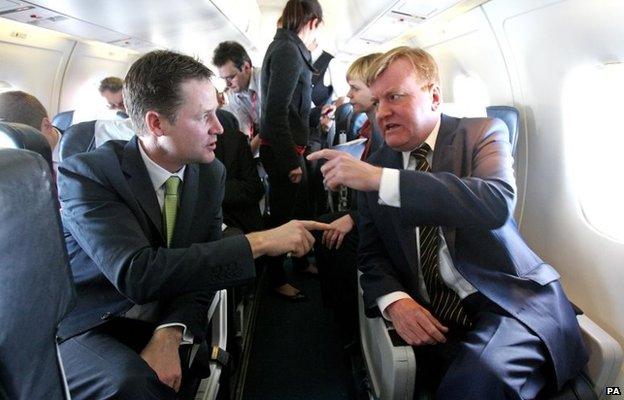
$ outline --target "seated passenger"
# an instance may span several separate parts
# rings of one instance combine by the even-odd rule
[[[94,151],[75,155],[65,160],[59,168],[59,189],[67,246],[77,291],[77,307],[59,324],[60,351],[73,399],[174,399],[182,378],[182,368],[178,352],[180,344],[202,341],[206,335],[208,310],[214,291],[248,282],[255,274],[254,259],[265,254],[275,256],[288,252],[304,255],[313,244],[313,237],[306,229],[325,228],[321,223],[293,221],[272,230],[235,236],[221,240],[221,203],[224,194],[225,172],[221,162],[213,162],[215,142],[222,129],[215,115],[217,104],[210,70],[193,58],[168,51],[154,51],[143,56],[132,65],[127,75],[124,95],[137,135],[129,141],[109,141]]]
[[[320,220],[324,222],[330,222],[331,229],[323,232],[322,241],[317,240],[315,250],[321,281],[322,292],[325,305],[334,308],[336,317],[340,324],[343,337],[343,344],[347,345],[355,341],[357,337],[357,273],[356,252],[358,241],[358,235],[355,223],[357,219],[357,207],[354,194],[345,189],[339,195],[343,198],[335,208],[336,212],[321,216]],[[359,137],[367,139],[361,160],[366,160],[369,154],[377,150],[383,142],[380,131],[374,119],[375,110],[371,92],[365,82],[367,70],[375,59],[381,53],[375,53],[358,58],[349,68],[346,77],[350,89],[347,95],[350,98],[354,113],[366,113],[368,119],[359,130]]]
[[[264,194],[264,189],[257,170],[256,163],[253,158],[247,136],[238,130],[238,125],[234,115],[224,110],[217,110],[217,116],[223,128],[223,133],[217,142],[215,152],[216,158],[224,164],[226,171],[225,194],[223,201],[223,210],[224,222],[227,226],[237,228],[246,233],[262,229],[262,219],[259,206],[259,202]]]
[[[53,173],[56,174],[57,167],[59,160],[59,154],[58,145],[60,140],[61,134],[57,128],[52,125],[45,108],[37,98],[29,94],[22,91],[9,91],[0,94],[0,120],[6,122],[21,123],[38,129],[45,137],[49,144],[52,152],[53,169]]]
[[[117,77],[112,76],[103,79],[100,83],[99,90],[100,94],[106,99],[109,109],[117,111],[117,116],[122,119],[129,118],[124,104],[123,93],[123,80]]]
[[[322,168],[327,186],[334,189],[342,185],[358,190],[358,229],[360,236],[358,262],[367,316],[381,315],[392,321],[399,335],[415,348],[418,368],[416,388],[429,387],[438,399],[532,399],[540,396],[545,387],[560,387],[586,365],[587,357],[573,310],[561,287],[558,273],[533,253],[520,236],[513,218],[516,190],[507,127],[502,121],[488,118],[455,118],[440,114],[441,95],[437,66],[432,57],[422,49],[398,47],[378,58],[369,70],[368,82],[377,106],[377,121],[383,132],[386,145],[368,159],[369,164],[334,150],[322,150],[310,156],[329,160]]]

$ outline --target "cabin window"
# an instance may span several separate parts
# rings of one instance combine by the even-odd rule
[[[482,117],[486,116],[486,107],[490,105],[490,101],[486,86],[479,77],[472,75],[457,75],[453,82],[453,107],[460,115],[456,116],[465,117]]]
[[[621,123],[621,115],[624,109],[624,63],[616,63],[585,67],[581,67],[571,72],[566,78],[563,89],[563,120],[566,164],[574,191],[583,216],[591,226],[604,235],[616,241],[624,243],[624,187],[621,183],[624,169],[624,157],[621,152],[624,147],[624,129]]]

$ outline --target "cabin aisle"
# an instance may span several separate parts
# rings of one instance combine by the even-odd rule
[[[343,354],[336,325],[331,310],[323,308],[319,282],[317,278],[293,274],[289,265],[287,270],[294,285],[304,291],[308,296],[308,302],[293,303],[277,298],[269,288],[264,288],[261,295],[250,356],[242,399],[250,400],[273,399],[321,399],[325,400],[353,398],[353,389],[350,372],[343,361]]]

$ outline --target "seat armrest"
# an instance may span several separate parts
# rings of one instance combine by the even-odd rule
[[[212,327],[212,348],[216,347],[220,349],[226,349],[227,343],[227,291],[224,289],[215,293],[215,296],[211,305],[208,316]],[[222,370],[222,365],[216,361],[212,361],[210,367],[210,376],[202,380],[194,400],[214,400],[217,396],[220,384],[220,378]]]
[[[583,339],[589,353],[589,361],[587,365],[587,374],[593,383],[595,393],[600,397],[603,393],[605,387],[613,385],[616,380],[622,364],[623,356],[622,349],[618,342],[605,331],[585,315],[578,315],[577,318],[580,326]]]
[[[358,282],[358,307],[362,350],[367,371],[374,397],[378,399],[399,400],[412,400],[414,391],[416,371],[416,363],[413,348],[405,343],[399,336],[390,322],[381,317],[373,318],[367,318],[364,313],[364,306],[362,298],[362,290]]]

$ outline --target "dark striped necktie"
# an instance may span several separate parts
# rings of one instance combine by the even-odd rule
[[[440,275],[438,257],[438,226],[427,226],[419,226],[421,267],[425,283],[430,300],[430,312],[443,323],[449,323],[457,326],[468,327],[471,323],[468,315],[462,305],[459,296],[445,284]],[[432,148],[425,143],[410,153],[416,159],[416,171],[431,172],[431,168],[426,156]]]

